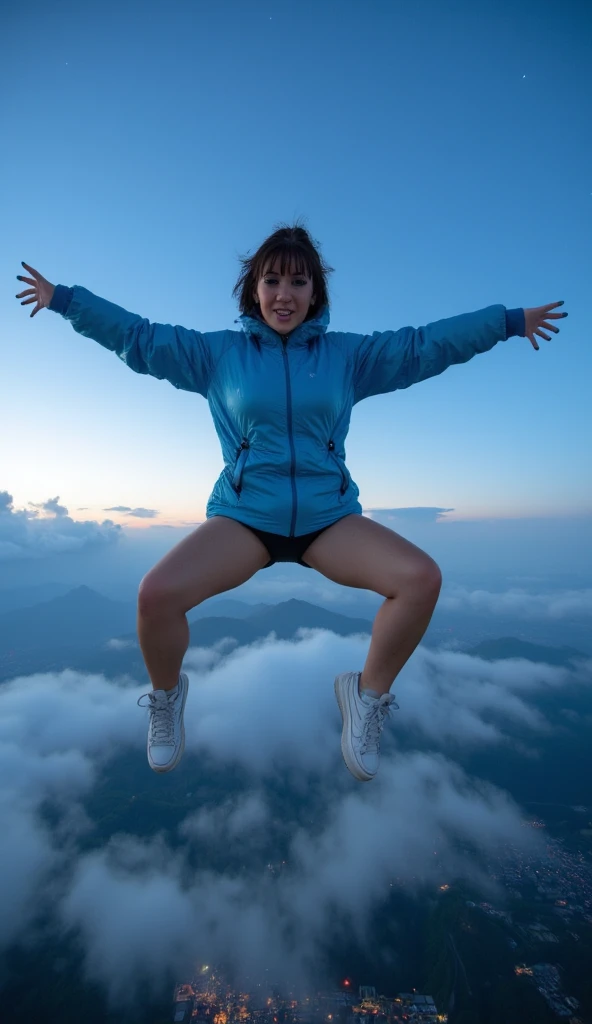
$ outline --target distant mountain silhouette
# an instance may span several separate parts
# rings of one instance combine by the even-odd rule
[[[71,668],[81,671],[104,673],[111,678],[126,675],[148,681],[135,630],[135,606],[112,601],[86,587],[80,587],[61,598],[0,616],[0,680],[34,672],[55,671]],[[190,646],[211,647],[222,639],[232,638],[238,646],[245,646],[274,632],[279,639],[292,639],[300,627],[327,629],[341,636],[371,632],[372,621],[331,612],[308,602],[294,599],[274,605],[252,606],[228,599],[217,606],[234,608],[242,617],[215,615],[193,617],[190,623]],[[107,640],[121,640],[122,646],[107,646]]]
[[[192,646],[210,646],[225,637],[231,637],[241,645],[253,642],[274,632],[278,639],[291,639],[301,627],[326,629],[344,637],[358,632],[370,633],[373,625],[370,620],[354,618],[326,610],[308,602],[292,599],[285,602],[263,608],[251,615],[246,619],[238,620],[223,616],[210,616],[190,622],[190,642]]]
[[[216,616],[228,616],[234,618],[247,618],[256,613],[274,606],[265,604],[257,604],[253,605],[237,599],[227,598],[214,598],[206,601],[192,610],[189,614],[195,619]]]
[[[49,582],[44,584],[0,589],[0,615],[12,610],[32,607],[37,604],[48,601],[65,594],[73,589],[71,584]]]
[[[137,679],[148,679],[136,635],[136,604],[114,601],[85,586],[80,586],[64,595],[31,607],[15,609],[0,615],[0,680],[40,671],[58,671],[67,668],[90,672],[101,672],[111,677],[128,674]],[[345,637],[357,633],[371,634],[373,620],[335,612],[303,600],[291,599],[280,603],[251,605],[237,599],[221,597],[204,603],[190,613],[190,646],[211,647],[222,639],[231,638],[237,646],[245,646],[274,633],[278,639],[292,639],[300,628],[321,628]],[[466,652],[488,660],[524,658],[532,662],[569,666],[571,659],[590,657],[586,653],[571,647],[547,646],[507,636],[482,641]],[[121,646],[106,646],[111,638],[123,641]]]
[[[570,667],[571,659],[587,659],[591,656],[572,648],[565,646],[559,648],[531,643],[514,637],[504,637],[493,640],[485,640],[469,650],[465,653],[488,660],[500,660],[521,658],[534,662]]]
[[[64,595],[31,607],[15,609],[0,615],[0,654],[12,650],[42,650],[52,651],[56,648],[90,646],[132,629],[135,623],[135,606],[113,601],[82,585]]]
[[[536,645],[560,648],[568,645],[592,657],[592,630],[589,619],[583,616],[570,616],[554,619],[542,617],[525,620],[519,615],[510,613],[492,614],[484,609],[479,611],[466,607],[450,610],[442,602],[437,605],[428,630],[433,635],[439,635],[441,639],[448,639],[453,636],[464,644],[472,646],[483,641],[496,641],[500,638],[517,638]]]

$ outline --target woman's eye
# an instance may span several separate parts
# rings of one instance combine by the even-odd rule
[[[294,282],[298,285],[302,286],[306,285],[306,280],[302,279],[298,279]]]

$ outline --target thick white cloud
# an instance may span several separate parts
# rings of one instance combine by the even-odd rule
[[[58,517],[63,516],[67,516],[69,510],[64,506],[59,504],[59,496],[54,497],[56,498],[49,499],[45,502],[37,503],[29,502],[29,507],[49,513]]]
[[[367,635],[340,637],[322,630],[300,630],[304,642],[279,641],[273,637],[235,651],[212,667],[209,674],[191,686],[186,715],[186,744],[197,753],[203,749],[223,761],[233,760],[256,775],[273,775],[279,765],[317,773],[335,771],[335,751],[342,723],[331,686],[336,672],[362,669],[368,645]],[[578,671],[520,660],[490,662],[451,651],[434,651],[420,646],[401,672],[393,688],[401,710],[391,712],[392,728],[388,731],[395,742],[397,731],[412,727],[436,745],[503,742],[507,726],[520,725],[542,733],[549,728],[544,718],[524,697],[581,677]],[[191,668],[194,651],[189,651],[186,664]],[[581,670],[582,680],[591,668]]]
[[[590,618],[592,614],[592,589],[562,590],[538,593],[533,593],[521,588],[514,588],[501,592],[492,592],[485,590],[473,590],[457,585],[445,587],[440,596],[438,606],[440,610],[448,611],[500,615],[531,620],[551,619],[555,620],[577,617]]]
[[[362,934],[373,908],[397,887],[419,888],[464,876],[486,889],[489,884],[466,847],[487,853],[504,843],[537,845],[537,834],[522,827],[520,809],[503,792],[468,777],[451,757],[458,746],[506,743],[514,728],[538,734],[552,727],[531,704],[536,693],[585,678],[585,666],[578,672],[520,661],[491,663],[449,651],[434,652],[420,647],[401,673],[395,688],[400,707],[386,727],[378,779],[364,786],[349,775],[340,756],[340,717],[331,687],[335,673],[363,667],[369,636],[338,637],[325,631],[304,631],[296,643],[269,638],[246,649],[190,650],[185,661],[191,684],[186,711],[186,750],[201,763],[238,766],[246,789],[216,807],[206,802],[181,821],[175,841],[163,834],[148,841],[121,835],[91,853],[81,851],[79,839],[90,826],[80,808],[105,760],[130,747],[144,759],[147,716],[135,705],[142,687],[69,672],[17,679],[0,687],[0,797],[3,819],[3,886],[0,941],[7,943],[28,926],[33,908],[49,904],[62,924],[79,930],[84,942],[87,974],[105,985],[114,1001],[133,997],[135,984],[159,986],[172,970],[180,978],[197,957],[230,958],[240,972],[295,984],[304,977],[338,911],[347,914]],[[264,865],[239,876],[189,867],[210,842],[221,842],[236,850],[259,851],[264,836],[285,835],[290,833],[286,866],[276,875]],[[291,819],[273,820],[267,787],[280,770],[298,798],[311,793],[325,809],[313,828]],[[44,824],[38,810],[46,799],[58,802],[66,818],[57,831]],[[396,735],[421,736],[422,751],[398,752]]]
[[[63,744],[57,737],[48,744],[40,734],[39,723],[43,716],[47,717],[47,691],[33,686],[23,701],[22,687],[17,683],[5,685],[0,692],[0,815],[2,834],[0,845],[0,874],[2,878],[2,894],[0,900],[0,948],[8,944],[27,927],[37,907],[38,897],[56,870],[63,866],[68,840],[56,830],[52,833],[38,813],[45,800],[63,805],[75,799],[91,787],[95,777],[94,765],[85,753],[76,749],[74,743]],[[69,817],[70,835],[85,824],[83,816],[74,814]],[[53,699],[55,689],[50,683],[49,702]]]
[[[90,547],[109,545],[117,541],[121,533],[121,528],[110,520],[77,522],[70,518],[66,508],[58,504],[58,498],[33,505],[36,511],[14,509],[12,496],[3,490],[0,494],[0,560],[39,559],[53,555],[77,552]],[[38,509],[51,514],[39,518]]]
[[[262,829],[268,823],[269,811],[261,794],[250,793],[237,799],[228,800],[213,809],[205,808],[186,818],[179,829],[182,835],[199,839],[211,837],[218,840],[223,836],[233,840],[239,837],[243,837]]]
[[[16,745],[23,753],[43,758],[75,751],[87,757],[100,759],[113,755],[124,745],[141,746],[145,741],[145,730],[140,719],[140,709],[134,714],[135,701],[141,692],[134,687],[121,687],[99,675],[84,675],[68,670],[56,675],[37,675],[19,678],[0,687],[0,743]]]
[[[38,891],[59,863],[59,852],[55,847],[48,832],[28,809],[23,810],[0,799],[0,811],[2,819],[2,841],[0,845],[0,869],[2,876],[2,888],[0,922],[0,948],[6,947],[28,927],[35,911],[36,895]]]
[[[85,941],[87,973],[90,977],[105,984],[114,999],[125,998],[127,974],[128,982],[159,985],[163,982],[166,970],[187,963],[187,949],[191,944],[195,913],[180,883],[181,867],[170,851],[164,851],[161,842],[143,844],[126,837],[117,837],[105,850],[82,857],[76,866],[70,887],[61,904],[60,913],[66,926],[79,928]]]
[[[421,647],[416,652],[414,660],[405,666],[398,679],[396,689],[401,705],[401,725],[409,724],[435,743],[445,745],[451,742],[464,744],[503,742],[509,725],[525,726],[536,732],[546,732],[550,727],[543,715],[524,698],[531,694],[564,685],[567,681],[580,678],[578,671],[521,660],[485,661],[466,654],[447,651],[436,651]]]
[[[296,831],[286,868],[276,878],[266,872],[246,878],[199,871],[189,876],[181,855],[170,850],[159,840],[145,843],[119,837],[109,848],[80,860],[62,911],[65,923],[80,928],[86,940],[88,976],[108,987],[114,1000],[122,999],[132,977],[156,986],[171,969],[181,978],[184,967],[198,959],[230,961],[240,974],[296,985],[303,980],[338,914],[346,914],[352,930],[363,942],[371,911],[401,884],[412,891],[465,876],[491,896],[494,887],[473,859],[458,852],[464,843],[489,854],[508,841],[536,852],[537,835],[521,826],[517,809],[511,800],[492,787],[472,782],[459,768],[439,755],[415,754],[386,761],[375,786],[338,791],[328,807],[327,823],[317,836],[303,829]]]
[[[417,888],[461,875],[487,887],[491,885],[472,860],[458,851],[457,840],[492,853],[500,844],[511,842],[534,847],[537,841],[521,827],[516,806],[510,798],[492,786],[469,779],[461,769],[441,755],[430,753],[413,753],[392,757],[383,765],[375,786],[368,792],[353,789],[338,802],[325,830],[317,837],[301,831],[293,842],[297,869],[287,882],[288,893],[298,906],[301,926],[314,922],[319,936],[328,922],[331,905],[336,905],[362,923],[369,906],[384,897],[391,885],[405,884],[407,888]]]

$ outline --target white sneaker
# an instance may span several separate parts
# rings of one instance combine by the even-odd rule
[[[156,772],[167,772],[176,767],[184,751],[185,739],[183,716],[188,689],[188,676],[181,672],[176,693],[170,694],[165,690],[159,688],[141,696],[137,703],[143,707],[149,707],[150,717],[147,744],[148,765]],[[149,704],[140,704],[144,697],[148,697]]]
[[[394,695],[388,693],[378,697],[359,693],[360,672],[349,672],[337,676],[334,683],[336,697],[341,711],[343,722],[341,749],[346,766],[359,781],[370,781],[377,773],[379,762],[379,743],[385,717],[390,714],[390,708],[398,709]]]

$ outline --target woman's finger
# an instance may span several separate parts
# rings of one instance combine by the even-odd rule
[[[559,333],[559,328],[556,327],[546,322],[543,322],[541,326],[545,329],[551,331],[555,333]]]
[[[20,298],[21,298],[26,295],[30,295],[31,294],[36,293],[36,289],[29,289],[16,294],[15,297]]]
[[[35,294],[32,298],[26,299],[21,302],[22,305],[27,304],[29,304],[37,301],[37,297]]]
[[[551,339],[550,336],[546,335],[540,328],[536,328],[534,333],[538,336],[543,338],[548,341],[552,340]]]
[[[17,280],[21,281],[25,283],[37,286],[37,282],[33,279],[27,278],[23,276],[19,275],[17,275]]]
[[[539,351],[539,346],[536,341],[534,337],[534,335],[528,335],[529,340],[535,350]]]
[[[40,309],[44,307],[38,306],[31,312],[30,316],[33,317],[39,310]]]
[[[27,270],[35,276],[33,277],[42,277],[42,275],[37,271],[35,269],[28,265],[23,261],[22,264],[25,268]]]

